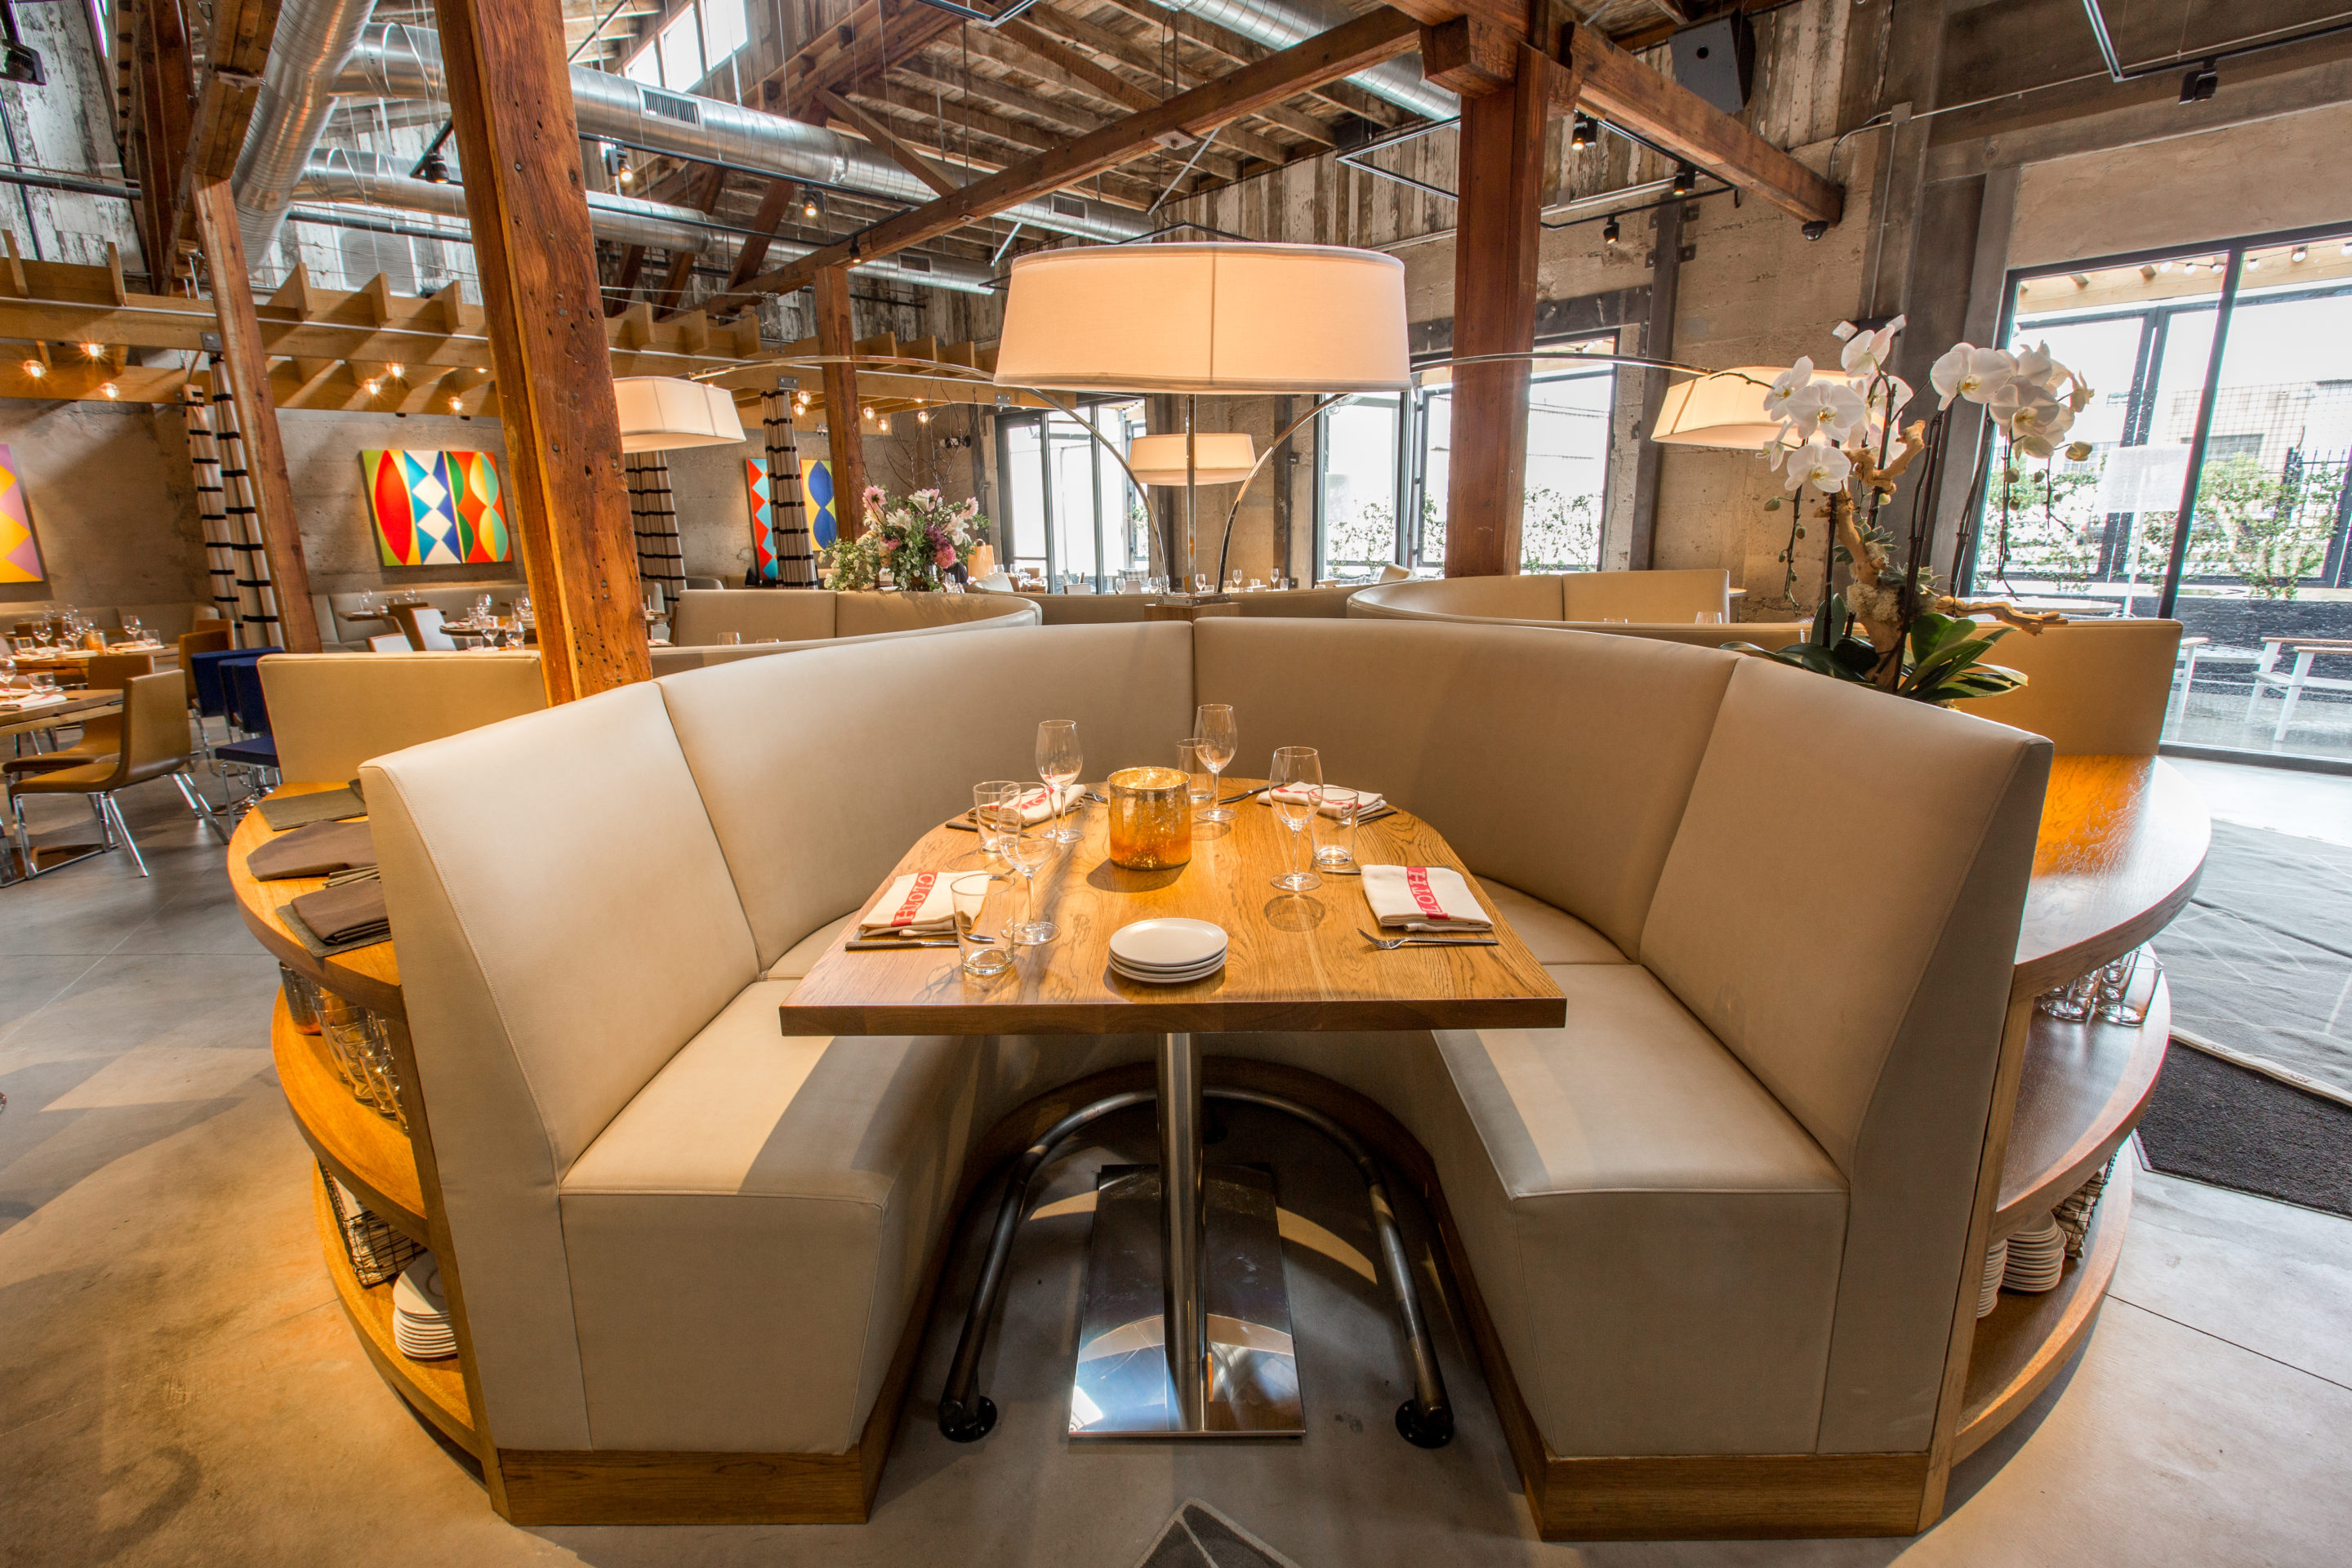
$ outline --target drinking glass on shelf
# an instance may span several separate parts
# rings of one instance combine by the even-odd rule
[[[968,975],[981,979],[1002,973],[1013,964],[1009,943],[982,932],[982,915],[996,878],[988,872],[972,872],[953,879],[949,885],[961,969]]]
[[[1220,774],[1233,761],[1237,748],[1237,729],[1233,708],[1226,704],[1204,704],[1197,707],[1193,733],[1202,743],[1202,756],[1212,774],[1210,805],[1196,815],[1202,821],[1228,822],[1234,820],[1234,811],[1217,801]]]
[[[1294,847],[1320,812],[1322,776],[1318,751],[1307,747],[1285,747],[1276,750],[1269,777],[1271,801],[1278,820],[1289,831]],[[1302,892],[1321,885],[1321,879],[1310,869],[1294,868],[1273,879],[1273,885],[1286,891]],[[1286,863],[1296,858],[1295,847],[1286,858]]]
[[[1217,784],[1217,773],[1210,766],[1205,757],[1206,742],[1196,736],[1178,742],[1178,768],[1187,775],[1187,793],[1193,819],[1200,819],[1215,798]]]
[[[1059,932],[1052,921],[1036,919],[1034,883],[1036,873],[1054,858],[1056,847],[1046,831],[1024,824],[1018,805],[1009,801],[998,806],[998,853],[1027,884],[1024,921],[1005,928],[1005,933],[1015,945],[1039,945],[1052,941]]]
[[[2037,1009],[2049,1016],[2062,1021],[2079,1022],[2089,1018],[2097,1001],[2098,971],[2092,971],[2073,980],[2066,984],[2043,993],[2036,1001]]]
[[[2145,1022],[2145,1009],[2131,1006],[2129,994],[2138,957],[2138,950],[2135,949],[2095,971],[2095,1016],[2102,1022],[2136,1026]]]
[[[1725,615],[1719,611],[1705,611],[1695,614],[1694,624],[1706,625],[1725,625]]]
[[[984,781],[973,787],[972,817],[982,850],[1002,862],[1000,828],[997,812],[1000,806],[1017,807],[1017,801],[1024,787],[1016,781]]]
[[[1083,831],[1074,824],[1065,826],[1062,821],[1062,791],[1077,779],[1083,767],[1083,753],[1075,721],[1055,720],[1039,722],[1035,745],[1035,763],[1040,776],[1049,787],[1052,826],[1046,837],[1055,844],[1076,844],[1083,838]]]

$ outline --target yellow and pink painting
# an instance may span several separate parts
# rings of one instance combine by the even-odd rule
[[[0,443],[0,584],[34,583],[44,581],[44,570],[29,519],[22,479],[8,446]]]
[[[510,560],[510,535],[504,513],[501,479],[493,453],[467,450],[362,449],[359,454],[382,562],[386,566],[428,566],[500,563]]]

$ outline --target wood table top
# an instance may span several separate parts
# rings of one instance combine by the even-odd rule
[[[2039,994],[2141,944],[2168,924],[2190,898],[2210,844],[2210,822],[2200,795],[2177,770],[2158,758],[2141,756],[2072,756],[2054,758],[2041,822],[2034,866],[2018,943],[2014,992]]]
[[[93,695],[72,697],[62,702],[24,709],[0,707],[0,739],[80,722],[85,720],[121,710],[121,701],[120,691],[108,690]]]
[[[1273,810],[1253,799],[1235,804],[1233,825],[1195,824],[1193,860],[1176,870],[1132,872],[1108,861],[1106,808],[1089,805],[1079,819],[1086,837],[1037,875],[1038,910],[1060,926],[1060,936],[1044,946],[1016,948],[1013,970],[989,981],[964,978],[954,947],[898,952],[845,952],[850,927],[820,956],[781,1009],[784,1035],[1076,1033],[1560,1026],[1566,1003],[1538,961],[1489,904],[1499,945],[1376,950],[1363,934],[1375,924],[1357,877],[1325,874],[1321,887],[1298,895],[1276,889],[1271,879],[1286,868],[1287,834]],[[1146,985],[1118,976],[1108,966],[1108,939],[1129,922],[1162,915],[1208,920],[1227,931],[1230,956],[1217,974],[1186,985]],[[1365,861],[1465,868],[1439,833],[1414,816],[1401,812],[1359,829],[1358,855]],[[975,835],[940,826],[908,850],[892,873],[982,869],[988,863]]]
[[[278,837],[257,808],[241,820],[227,847],[227,869],[242,918],[256,936],[279,961],[330,991],[378,1013],[405,1018],[396,952],[390,940],[318,959],[286,927],[277,912],[296,897],[326,887],[325,877],[257,881],[246,868],[251,851]],[[345,787],[343,783],[294,783],[271,792],[271,798]]]

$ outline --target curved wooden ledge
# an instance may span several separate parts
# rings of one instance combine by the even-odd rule
[[[404,1020],[405,1016],[396,956],[389,941],[322,960],[314,957],[279,920],[277,910],[295,897],[324,887],[326,879],[293,879],[257,882],[245,869],[251,850],[277,837],[257,809],[248,812],[233,835],[227,851],[227,869],[242,918],[258,941],[286,966],[325,989],[375,1012]],[[313,793],[342,785],[305,783],[283,785],[271,797]]]
[[[415,1362],[399,1354],[394,1335],[392,1283],[368,1288],[359,1285],[338,1232],[323,1179],[313,1173],[314,1212],[327,1266],[341,1305],[369,1356],[386,1383],[448,1437],[479,1459],[483,1449],[471,1424],[467,1396],[457,1360]]]
[[[2140,1026],[2092,1023],[2070,1024],[2036,1014],[2032,1026],[1990,1237],[1997,1242],[2045,1215],[2109,1161],[2137,1124],[2152,1094],[2170,1038],[2168,987],[2146,953],[2132,993],[2147,1013]]]
[[[2199,793],[2174,767],[2154,757],[2073,756],[2054,759],[2042,816],[2032,874],[2018,942],[2012,995],[2030,995],[2060,985],[2145,943],[2169,922],[2193,894],[2210,841],[2210,821]]]
[[[373,1212],[420,1245],[429,1245],[421,1183],[409,1137],[398,1125],[356,1100],[331,1066],[326,1041],[296,1029],[281,993],[273,1009],[270,1045],[280,1085],[300,1132],[322,1163]]]
[[[2128,1158],[2117,1161],[2096,1209],[2082,1258],[2067,1263],[2059,1286],[2037,1296],[2003,1292],[1994,1311],[1978,1321],[1953,1458],[1955,1462],[1978,1449],[2007,1426],[2049,1386],[2089,1334],[2118,1263],[2133,1197],[2133,1163]]]

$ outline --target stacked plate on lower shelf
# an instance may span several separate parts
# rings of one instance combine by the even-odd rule
[[[1975,1316],[1980,1319],[1990,1314],[1998,1304],[2000,1289],[2003,1284],[2011,1244],[2008,1240],[1993,1243],[1988,1249],[1980,1286],[1979,1299]]]
[[[399,1278],[394,1288],[395,1344],[404,1358],[420,1361],[447,1359],[457,1353],[436,1258],[429,1251],[419,1254]]]
[[[2054,1219],[2045,1217],[2040,1226],[2018,1232],[2010,1238],[2001,1286],[2009,1290],[2025,1293],[2042,1293],[2056,1288],[2062,1277],[2065,1259],[2065,1235]]]
[[[1114,932],[1108,944],[1112,969],[1123,977],[1144,984],[1176,984],[1204,979],[1224,965],[1228,946],[1227,934],[1218,926],[1203,921],[1171,917],[1138,921]]]

